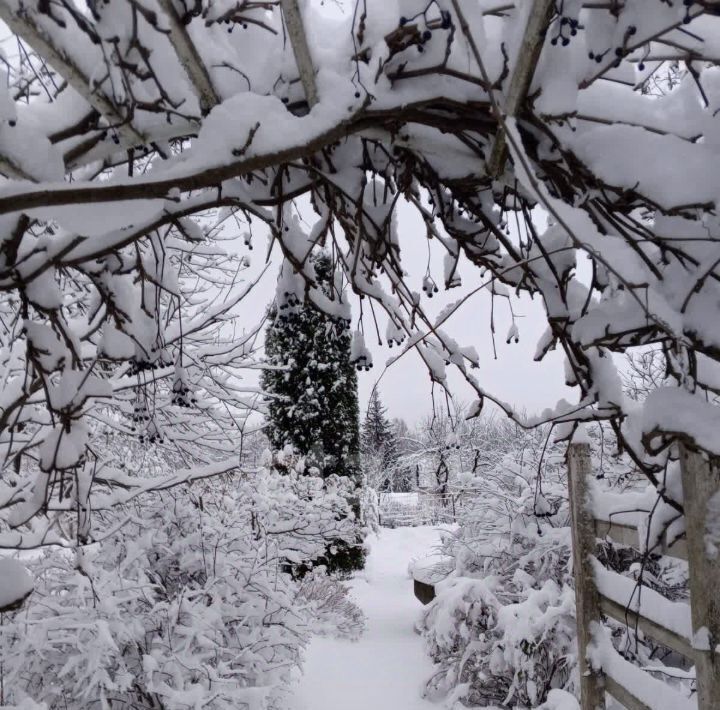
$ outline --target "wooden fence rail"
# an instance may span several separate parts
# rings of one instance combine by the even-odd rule
[[[597,537],[610,537],[619,543],[639,548],[639,529],[629,524],[595,519],[592,510],[590,483],[592,474],[589,444],[573,442],[568,449],[568,482],[570,499],[577,615],[582,710],[604,710],[606,691],[629,710],[678,710],[682,709],[713,710],[720,708],[720,653],[716,652],[720,638],[720,558],[709,553],[706,536],[710,501],[720,499],[720,469],[701,455],[681,449],[680,461],[683,483],[686,532],[685,541],[664,541],[662,552],[688,561],[691,603],[674,602],[628,578],[605,569],[595,557]],[[696,669],[697,701],[687,698],[670,686],[659,681],[624,659],[606,641],[600,654],[597,649],[603,645],[602,615],[636,628],[694,663]]]

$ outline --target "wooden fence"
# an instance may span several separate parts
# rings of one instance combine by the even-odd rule
[[[576,592],[582,710],[603,710],[606,692],[630,710],[719,710],[720,703],[720,558],[713,556],[707,540],[709,503],[720,490],[720,468],[699,454],[682,449],[680,460],[683,487],[686,528],[684,541],[663,541],[662,552],[688,561],[690,604],[671,601],[648,587],[640,586],[633,580],[606,569],[595,556],[598,537],[609,537],[619,543],[639,548],[639,532],[635,525],[597,519],[593,512],[590,484],[592,474],[589,444],[573,443],[568,449],[569,495],[571,504],[574,572]],[[603,615],[634,627],[692,662],[696,669],[697,697],[687,698],[671,686],[623,658],[613,647],[602,622]]]
[[[476,491],[464,489],[446,493],[439,493],[422,490],[410,493],[394,493],[380,492],[378,505],[380,525],[387,527],[447,524],[456,523],[458,514],[466,503],[475,495]]]

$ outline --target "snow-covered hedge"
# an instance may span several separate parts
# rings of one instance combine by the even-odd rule
[[[302,649],[312,633],[332,631],[355,637],[362,626],[362,615],[337,582],[317,573],[298,583],[288,571],[294,565],[320,556],[329,540],[352,539],[354,527],[344,481],[262,471],[255,475],[159,494],[121,512],[126,524],[103,542],[72,552],[48,552],[32,564],[37,587],[21,610],[5,615],[0,632],[4,701],[22,706],[31,700],[53,707],[91,708],[102,707],[233,710],[256,710],[282,706],[282,684],[300,663]]]

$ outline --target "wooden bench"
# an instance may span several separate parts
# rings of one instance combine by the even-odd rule
[[[433,601],[436,595],[434,585],[415,579],[414,580],[414,593],[417,599],[424,605],[426,605]]]

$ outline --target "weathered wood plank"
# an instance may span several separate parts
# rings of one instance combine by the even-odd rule
[[[596,536],[600,538],[609,537],[613,542],[638,549],[640,548],[640,543],[638,529],[634,526],[623,523],[618,523],[605,520],[595,519],[595,528]],[[659,550],[662,554],[679,559],[687,561],[687,548],[685,539],[675,540],[671,545],[664,536]]]
[[[555,8],[555,0],[535,0],[532,8],[529,13],[525,30],[518,52],[502,110],[505,118],[517,116],[526,98],[545,39],[545,33]],[[496,178],[501,176],[507,157],[507,149],[505,131],[500,125],[487,164],[488,174]]]
[[[675,540],[671,543],[668,543],[667,537],[663,537],[661,549],[663,554],[667,556],[686,561],[688,560],[687,542],[685,538]]]
[[[680,453],[688,555],[692,626],[694,638],[696,674],[698,690],[698,710],[717,710],[720,703],[720,655],[713,651],[720,642],[720,556],[712,554],[706,540],[711,516],[709,508],[720,498],[720,466],[715,462],[710,462],[702,454],[688,450],[681,444]]]
[[[639,549],[639,533],[636,527],[620,523],[595,519],[595,533],[597,537],[603,538],[609,537],[616,543]]]
[[[695,697],[670,686],[666,682],[655,677],[652,673],[640,668],[624,658],[613,648],[609,638],[603,634],[604,638],[596,639],[603,648],[601,655],[602,670],[605,675],[605,690],[629,710],[697,710]]]
[[[607,597],[600,595],[600,608],[603,613],[621,623],[626,623],[637,628],[657,641],[662,644],[691,660],[695,658],[695,652],[688,639],[683,637]]]
[[[628,710],[654,710],[641,701],[627,689],[609,676],[605,676],[605,686],[608,693]]]

